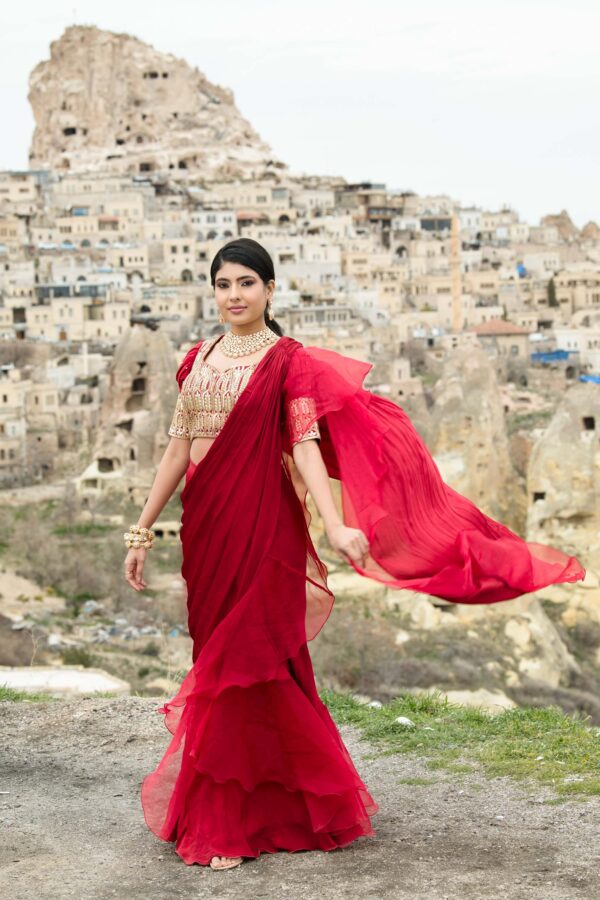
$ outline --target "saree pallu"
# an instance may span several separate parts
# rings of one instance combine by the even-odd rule
[[[524,539],[480,510],[475,504],[445,483],[429,450],[402,407],[363,388],[362,381],[373,366],[324,348],[303,346],[292,356],[284,388],[286,406],[298,397],[311,397],[304,421],[305,428],[318,418],[321,435],[321,452],[330,476],[340,480],[344,524],[363,530],[370,545],[364,566],[350,562],[356,572],[395,589],[411,589],[459,604],[486,604],[511,599],[556,583],[584,580],[586,572],[578,558],[554,547]],[[284,443],[284,451],[291,452],[289,441]]]
[[[330,849],[343,846],[361,836],[375,836],[369,819],[379,808],[357,773],[335,725],[317,693],[307,644],[320,630],[331,613],[334,597],[327,584],[327,570],[310,540],[306,485],[293,461],[287,417],[293,415],[306,429],[318,419],[321,454],[329,476],[340,481],[344,523],[363,530],[370,546],[363,566],[350,563],[359,574],[399,589],[408,588],[459,603],[495,603],[555,583],[581,580],[586,572],[576,557],[539,543],[527,542],[445,484],[429,451],[401,407],[362,388],[371,365],[323,348],[307,347],[284,336],[262,358],[205,457],[196,466],[190,465],[182,494],[182,573],[188,588],[188,628],[193,641],[192,666],[175,697],[159,709],[173,738],[159,766],[142,783],[141,799],[147,824],[160,839],[174,842],[183,861],[207,864],[213,855],[254,856],[278,850]],[[193,363],[195,346],[178,371],[179,383]]]

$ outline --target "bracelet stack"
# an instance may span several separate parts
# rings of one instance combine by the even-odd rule
[[[155,535],[150,529],[133,524],[130,527],[129,532],[124,533],[124,537],[125,543],[128,548],[139,549],[143,547],[148,549],[152,547]]]

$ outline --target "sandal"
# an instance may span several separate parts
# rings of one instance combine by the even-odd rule
[[[210,861],[210,867],[214,869],[227,869],[236,867],[240,865],[243,861],[243,857],[236,857],[230,858],[219,856],[214,856]],[[222,859],[227,859],[228,862],[220,864],[213,864],[218,860]]]

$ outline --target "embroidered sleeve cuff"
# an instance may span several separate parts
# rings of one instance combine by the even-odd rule
[[[315,418],[316,414],[316,406],[313,398],[309,397],[298,397],[289,402],[287,408],[287,415],[290,438],[290,442],[292,447],[299,442],[311,439],[320,439],[320,433],[317,419]]]
[[[189,424],[187,414],[181,401],[181,395],[177,401],[171,424],[168,431],[169,436],[181,438],[190,438]]]

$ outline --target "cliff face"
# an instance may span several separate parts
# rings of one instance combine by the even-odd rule
[[[90,26],[71,26],[50,47],[50,59],[39,63],[30,74],[28,94],[36,124],[29,155],[31,168],[48,167],[59,170],[88,171],[103,169],[132,173],[170,170],[171,177],[189,177],[189,173],[200,172],[207,177],[247,177],[258,175],[268,167],[285,168],[284,164],[274,159],[270,149],[237,110],[232,91],[213,84],[197,69],[172,55],[160,53],[149,45],[127,34],[117,34]]]

